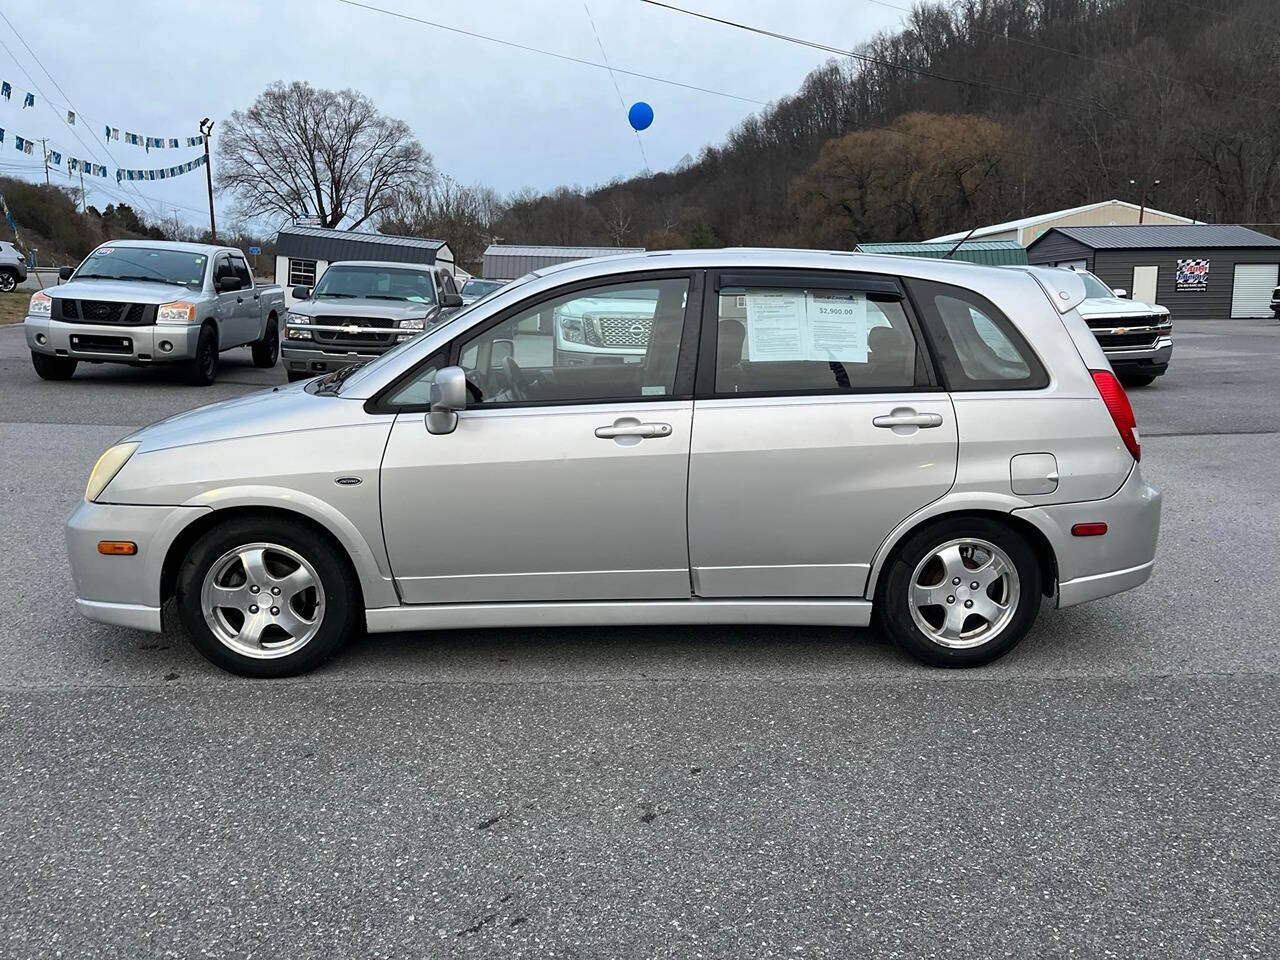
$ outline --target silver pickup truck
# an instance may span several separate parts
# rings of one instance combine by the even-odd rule
[[[346,261],[329,264],[314,288],[299,286],[291,290],[294,301],[288,309],[282,358],[290,382],[305,379],[369,360],[441,321],[463,305],[452,275],[442,267],[410,263],[371,261]]]
[[[183,363],[189,383],[208,386],[216,380],[218,352],[238,346],[250,346],[255,367],[275,367],[279,352],[279,325],[286,301],[280,285],[257,286],[243,253],[236,249],[211,245],[122,239],[99,246],[76,268],[63,267],[59,279],[69,281],[33,294],[24,324],[35,372],[46,381],[71,379],[80,362],[149,365],[157,363]]]

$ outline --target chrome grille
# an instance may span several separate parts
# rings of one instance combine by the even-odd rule
[[[1120,327],[1132,328],[1138,327],[1156,326],[1170,322],[1168,316],[1161,314],[1146,315],[1119,317],[1103,317],[1087,318],[1086,323],[1092,329],[1110,329]]]
[[[324,345],[359,347],[364,346],[382,346],[392,344],[395,339],[395,333],[379,334],[317,331],[313,332],[314,342]],[[313,318],[313,323],[318,325],[337,326],[350,325],[360,327],[376,327],[391,330],[395,328],[395,322],[392,318],[382,317],[370,317],[318,316]]]
[[[649,342],[652,324],[652,317],[639,315],[622,315],[594,316],[588,315],[587,320],[594,324],[599,334],[601,345],[612,347],[646,347]]]

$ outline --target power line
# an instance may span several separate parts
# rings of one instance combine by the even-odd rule
[[[893,70],[897,70],[948,83],[994,91],[1067,106],[1084,105],[1113,116],[1139,121],[1144,118],[1106,108],[1100,104],[1080,98],[1064,98],[1001,85],[991,82],[950,76],[921,68],[893,62],[873,55],[840,48],[676,6],[657,0],[642,0],[642,2],[677,13],[764,36],[788,42]]]
[[[561,60],[599,69],[610,70],[625,75],[739,101],[765,106],[766,102],[701,86],[615,67],[589,60],[487,35],[353,0],[336,0],[345,5],[394,17],[427,26],[525,51],[552,57]]]

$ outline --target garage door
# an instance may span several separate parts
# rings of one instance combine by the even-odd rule
[[[1280,264],[1236,264],[1232,295],[1231,318],[1271,317],[1270,300],[1272,292],[1280,280]]]

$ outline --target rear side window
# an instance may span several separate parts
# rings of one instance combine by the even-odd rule
[[[923,356],[900,299],[848,289],[728,286],[719,290],[714,391],[717,395],[867,392],[908,389],[927,383]]]
[[[1048,376],[1035,354],[1010,320],[989,301],[975,292],[947,284],[914,280],[909,285],[927,329],[937,349],[939,364],[949,390],[963,391],[1043,388],[1048,385]]]

